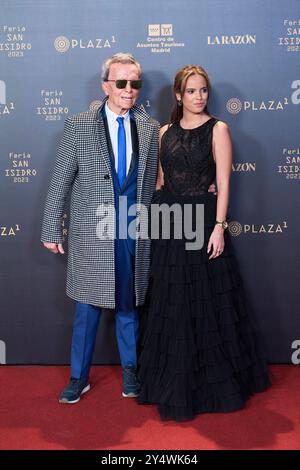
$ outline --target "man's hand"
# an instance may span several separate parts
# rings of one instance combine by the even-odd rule
[[[64,252],[62,244],[58,243],[60,244],[46,242],[42,244],[45,246],[44,247],[51,251],[52,253],[57,254],[57,253],[64,254]]]

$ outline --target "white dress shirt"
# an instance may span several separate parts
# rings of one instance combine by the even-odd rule
[[[121,116],[115,113],[109,108],[106,102],[105,107],[109,132],[113,150],[115,158],[115,168],[118,173],[118,132],[119,124],[116,119],[119,117],[124,117],[124,124],[126,139],[126,176],[128,173],[131,162],[132,156],[132,143],[131,134],[130,115],[129,111],[125,114]]]

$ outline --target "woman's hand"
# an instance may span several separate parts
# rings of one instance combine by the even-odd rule
[[[207,252],[208,254],[212,249],[212,252],[209,258],[210,259],[218,257],[223,251],[225,246],[224,239],[224,229],[219,225],[215,225],[215,227],[210,237],[208,245]]]

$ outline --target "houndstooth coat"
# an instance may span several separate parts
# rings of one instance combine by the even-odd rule
[[[96,228],[99,221],[96,211],[100,204],[114,205],[114,193],[110,159],[103,120],[99,110],[92,110],[69,117],[66,121],[45,205],[41,242],[63,243],[61,222],[68,193],[71,192],[70,217],[68,243],[67,295],[74,300],[106,308],[115,308],[115,272],[114,239],[99,239],[96,234]],[[132,109],[136,123],[139,145],[139,161],[137,183],[137,205],[141,203],[149,207],[156,183],[158,152],[158,137],[159,123],[151,118],[142,108],[135,106]],[[135,268],[135,290],[137,306],[144,303],[148,282],[150,259],[150,240],[137,238],[136,245]]]

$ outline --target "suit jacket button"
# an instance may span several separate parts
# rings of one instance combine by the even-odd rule
[[[105,174],[104,177],[105,180],[111,179],[110,178],[109,174]]]

